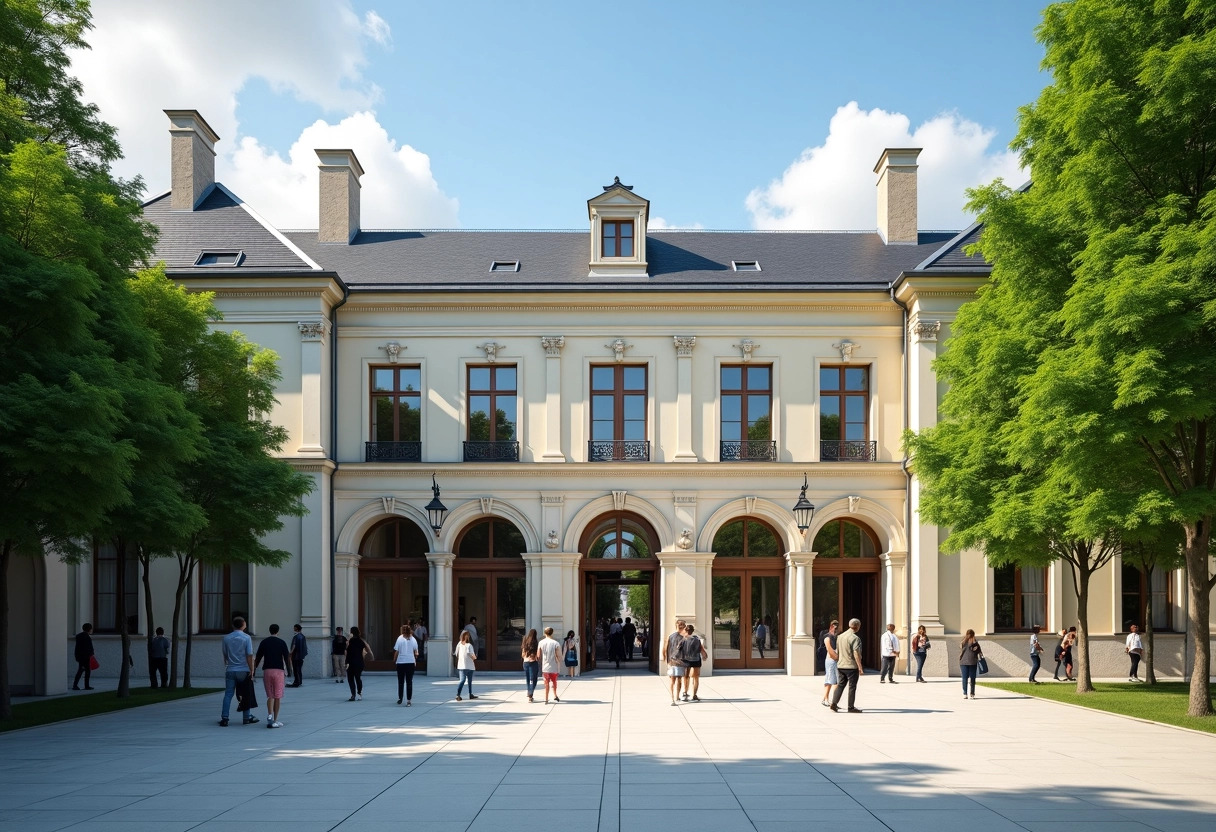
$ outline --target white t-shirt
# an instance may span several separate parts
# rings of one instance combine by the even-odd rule
[[[469,633],[473,643],[477,643],[479,635],[476,626],[472,623],[468,623],[463,629],[464,631]]]
[[[1141,637],[1139,633],[1129,633],[1126,639],[1126,647],[1129,652],[1136,650],[1143,651],[1143,647]]]
[[[561,643],[550,637],[546,637],[539,642],[538,648],[541,659],[541,673],[560,673],[560,658],[562,654]]]
[[[397,651],[396,664],[412,664],[416,662],[415,654],[418,649],[418,645],[415,639],[412,637],[399,636],[393,648]]]
[[[457,670],[475,670],[475,649],[471,643],[462,643],[457,644],[456,648],[453,654],[457,660]]]
[[[900,649],[900,645],[898,637],[892,631],[885,631],[881,639],[881,657],[893,657]]]

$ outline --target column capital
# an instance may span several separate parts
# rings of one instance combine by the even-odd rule
[[[576,564],[581,559],[582,554],[578,552],[526,552],[520,554],[526,564],[541,565],[548,563],[567,563]]]
[[[334,556],[334,563],[337,568],[357,568],[362,558],[358,553],[336,552]]]
[[[677,357],[691,357],[696,341],[696,336],[685,336],[677,335],[673,337],[674,346],[677,352]]]
[[[434,552],[426,554],[426,558],[429,564],[440,567],[452,567],[456,556],[453,552]]]
[[[672,551],[656,553],[661,567],[676,566],[710,565],[716,556],[715,552]]]
[[[917,343],[924,342],[937,342],[942,322],[933,320],[918,320],[910,326],[909,336],[912,341]]]
[[[790,566],[797,567],[801,566],[806,567],[811,567],[817,555],[817,552],[787,552],[785,555],[787,562]]]
[[[885,565],[897,566],[905,564],[908,558],[908,553],[905,551],[891,551],[880,554],[880,561]]]
[[[320,318],[312,320],[299,321],[297,325],[303,342],[318,342],[325,343],[331,329],[331,323],[326,319]]]
[[[564,336],[541,336],[541,343],[548,357],[560,357],[562,349],[565,343]]]

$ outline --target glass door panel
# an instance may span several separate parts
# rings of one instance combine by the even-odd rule
[[[400,595],[399,607],[401,611],[399,625],[413,622],[414,627],[421,622],[429,621],[429,580],[426,574],[411,576],[405,576],[400,579],[397,584]],[[420,642],[420,648],[417,666],[421,669],[426,667],[425,642]]]
[[[758,622],[764,625],[764,635],[762,639],[752,638],[752,658],[759,660],[774,660],[779,667],[780,660],[781,626],[780,618],[781,598],[781,580],[779,576],[751,576],[750,612],[754,631]]]
[[[474,577],[458,577],[457,582],[457,593],[455,637],[458,641],[460,632],[475,619],[474,626],[478,633],[475,646],[480,667],[484,667],[484,662],[489,658],[484,651],[486,628],[492,626],[487,614],[487,578],[482,576]]]
[[[713,624],[712,645],[715,664],[726,666],[742,666],[738,661],[742,655],[740,650],[741,638],[745,641],[747,636],[741,636],[740,612],[742,577],[735,575],[730,576],[712,577],[712,606]]]
[[[363,626],[365,639],[371,648],[376,658],[376,665],[387,659],[391,661],[392,649],[397,633],[393,625],[392,601],[393,589],[393,579],[388,576],[365,576],[363,584],[364,606]]]
[[[521,662],[521,650],[523,637],[526,632],[525,607],[526,589],[526,577],[497,577],[496,582],[496,615],[493,634],[496,643],[494,649],[499,669],[507,669]]]
[[[840,620],[840,576],[813,576],[812,581],[812,607],[813,623],[812,630],[817,640],[820,633],[827,629],[832,620]],[[820,644],[816,643],[817,664],[816,671],[820,672],[824,669],[822,663],[818,657]]]

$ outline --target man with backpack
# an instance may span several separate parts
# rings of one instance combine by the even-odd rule
[[[684,638],[684,629],[687,623],[682,619],[676,619],[676,631],[669,635],[662,649],[661,659],[668,665],[669,687],[671,698],[671,706],[677,706],[681,684],[687,685],[687,668],[680,657],[680,648]]]
[[[700,672],[703,658],[707,658],[708,654],[700,637],[696,635],[694,625],[686,623],[684,631],[684,638],[680,645],[679,654],[687,669],[683,699],[689,701],[689,687],[691,687],[691,701],[697,702],[701,701],[698,696]]]

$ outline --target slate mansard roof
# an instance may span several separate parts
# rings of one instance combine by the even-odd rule
[[[222,185],[216,185],[194,211],[170,211],[168,193],[145,203],[144,217],[161,229],[154,257],[164,261],[169,272],[182,277],[217,273],[273,275],[324,271],[336,273],[352,291],[471,291],[493,289],[504,291],[587,291],[617,289],[638,291],[775,291],[794,289],[829,291],[883,291],[904,274],[914,272],[987,271],[982,258],[965,256],[961,250],[979,235],[978,225],[961,232],[921,232],[916,245],[885,245],[876,232],[654,231],[647,233],[648,277],[588,276],[589,231],[496,231],[446,230],[360,231],[350,244],[318,243],[316,231],[277,231]],[[242,251],[244,256],[236,267],[196,266],[200,253]],[[490,272],[493,261],[519,261],[519,271]],[[757,261],[760,271],[735,271],[731,261]]]

